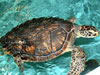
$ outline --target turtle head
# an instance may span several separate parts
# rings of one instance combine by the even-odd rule
[[[80,28],[79,29],[77,35],[78,37],[91,38],[97,37],[99,34],[98,30],[93,26],[89,26],[83,25],[78,27]]]

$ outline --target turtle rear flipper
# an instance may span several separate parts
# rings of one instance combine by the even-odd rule
[[[67,75],[80,75],[80,73],[84,70],[85,64],[86,56],[83,50],[79,47],[74,47],[74,50],[72,50],[72,54],[70,55],[72,55],[71,60],[70,70]]]
[[[21,71],[22,73],[24,71],[23,64],[24,66],[24,62],[22,60],[20,56],[15,56],[17,57],[13,57],[15,62],[16,63],[18,67]]]

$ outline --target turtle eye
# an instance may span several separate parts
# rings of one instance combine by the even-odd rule
[[[88,35],[91,36],[91,34]]]
[[[93,35],[92,34],[92,32],[89,32],[89,36]]]

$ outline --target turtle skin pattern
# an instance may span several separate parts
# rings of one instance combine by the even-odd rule
[[[57,18],[53,18],[51,17],[49,18],[38,18],[26,21],[25,23],[21,24],[14,28],[4,36],[2,37],[1,37],[0,41],[2,45],[10,55],[14,56],[14,57],[18,55],[19,56],[20,56],[23,61],[30,61],[41,62],[49,60],[54,58],[60,55],[65,51],[67,47],[69,42],[70,42],[70,38],[72,37],[72,34],[74,30],[73,29],[73,23],[69,22],[69,21]]]

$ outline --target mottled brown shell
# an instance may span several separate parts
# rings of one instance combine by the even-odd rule
[[[34,19],[27,21],[24,23],[14,28],[4,36],[0,39],[1,45],[2,43],[3,48],[6,48],[8,53],[14,56],[21,55],[19,56],[23,59],[21,60],[28,61],[37,61],[35,62],[42,61],[46,61],[54,58],[60,55],[64,52],[68,45],[68,43],[70,40],[70,38],[72,34],[71,30],[73,29],[73,24],[70,22],[62,19],[56,18],[37,18],[39,19]]]

